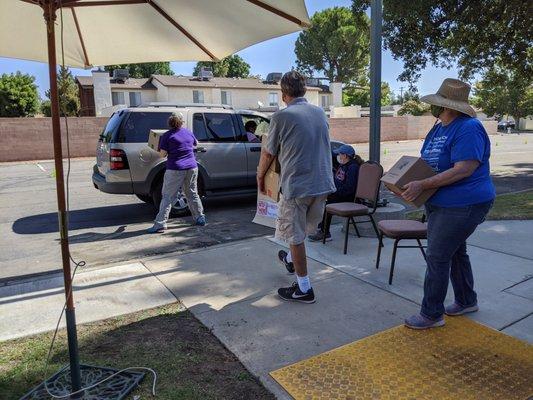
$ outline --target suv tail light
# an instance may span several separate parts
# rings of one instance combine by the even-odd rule
[[[117,170],[128,169],[128,163],[127,159],[126,154],[123,150],[119,149],[110,149],[109,155],[110,159],[110,169],[113,170]]]

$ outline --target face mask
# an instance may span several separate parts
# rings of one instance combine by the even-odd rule
[[[436,118],[439,118],[439,116],[443,111],[444,108],[440,106],[432,105],[430,107],[431,114]]]
[[[346,164],[346,162],[343,157],[340,154],[336,156],[337,162],[342,165]]]

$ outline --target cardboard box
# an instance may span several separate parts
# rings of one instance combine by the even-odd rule
[[[149,135],[148,143],[148,147],[149,147],[155,151],[159,151],[159,146],[160,140],[162,135],[168,131],[166,130],[150,130]]]
[[[404,186],[408,183],[417,180],[425,179],[436,175],[432,168],[422,159],[418,157],[408,156],[402,156],[386,174],[381,179],[385,186],[394,193],[401,196]],[[408,202],[402,198],[403,201],[416,207],[420,207],[435,193],[437,189],[424,190],[413,202]]]
[[[265,188],[266,194],[261,193],[258,188],[257,199],[257,204],[256,213],[253,222],[268,227],[275,228],[277,219],[278,209],[278,204],[280,197],[280,165],[276,156],[265,174]],[[267,136],[263,134],[262,141],[262,145],[265,146]]]
[[[279,163],[277,157],[276,157],[271,164],[264,177],[265,181],[265,186],[266,196],[268,197],[277,203],[280,198],[280,168]]]
[[[278,211],[278,203],[280,199],[279,175],[280,167],[276,157],[271,164],[265,175],[265,188],[266,194],[261,193],[258,188],[256,213],[253,222],[262,225],[274,228],[276,227],[276,223]]]

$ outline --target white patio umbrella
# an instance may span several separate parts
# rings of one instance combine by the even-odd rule
[[[310,24],[304,0],[0,0],[0,56],[21,59],[48,62],[49,68],[52,122],[60,239],[66,298],[66,316],[69,346],[71,382],[73,391],[79,390],[81,383],[76,334],[75,317],[69,256],[68,236],[57,83],[57,57],[64,58],[66,66],[87,68],[101,65],[166,61],[215,61],[253,44],[272,38],[300,30]],[[60,54],[55,51],[62,48],[65,52]],[[56,31],[61,31],[63,35],[56,35]]]
[[[0,5],[0,56],[45,62],[49,61],[46,43],[46,26],[43,19],[43,9],[51,7],[53,11],[63,5],[65,63],[72,67],[85,67],[114,64],[163,61],[184,61],[217,60],[258,42],[300,30],[310,24],[304,0],[111,0],[1,0]],[[59,48],[60,35],[56,35],[56,48]],[[45,11],[45,18],[56,13]]]

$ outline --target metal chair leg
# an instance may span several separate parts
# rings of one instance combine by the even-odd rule
[[[381,251],[383,244],[382,245],[383,238],[383,234],[382,232],[379,236],[379,240],[377,256],[376,261],[376,269],[380,268],[379,267],[380,261]]]
[[[426,261],[427,261],[426,253],[425,252],[421,242],[420,239],[416,239],[423,256]]]
[[[396,254],[398,243],[400,239],[396,239],[394,243],[393,251],[392,255],[390,271],[389,280],[389,285],[393,284],[392,283],[394,270],[396,255]]]
[[[375,233],[376,233],[376,237],[379,237],[378,229],[376,225],[375,221],[372,215],[373,214],[369,214],[370,220],[374,229]]]
[[[349,232],[349,228],[350,224],[348,223],[350,222],[349,218],[346,219],[345,228],[345,232],[344,249],[344,254],[347,254],[347,248]]]
[[[326,242],[326,237],[325,232],[328,232],[330,227],[329,227],[327,223],[328,217],[328,212],[326,211],[324,211],[324,216],[322,226],[323,234],[323,238],[322,243],[325,244]]]
[[[354,217],[350,217],[350,219],[352,222],[353,227],[355,230],[356,235],[357,233],[357,237],[361,237],[361,234],[359,233],[359,229],[357,229],[357,222],[354,221],[356,220],[352,218]]]

